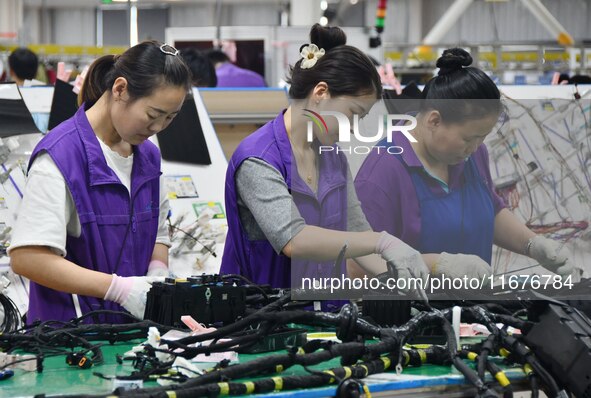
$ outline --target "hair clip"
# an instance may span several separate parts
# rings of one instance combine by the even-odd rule
[[[172,46],[165,43],[164,42],[159,48],[162,53],[169,55],[176,56],[179,54],[179,50],[178,50]]]
[[[300,56],[302,57],[302,61],[300,65],[300,69],[308,69],[314,66],[320,57],[321,58],[325,53],[325,49],[319,49],[317,45],[313,44],[308,44],[310,45],[303,46],[300,51]]]

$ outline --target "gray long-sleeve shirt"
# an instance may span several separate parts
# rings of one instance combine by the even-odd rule
[[[305,223],[296,206],[281,173],[268,163],[258,158],[248,158],[240,166],[235,175],[237,191],[237,200],[240,220],[247,234],[249,240],[269,240],[275,251],[279,254],[285,245],[305,227]],[[371,228],[361,208],[355,189],[350,171],[348,171],[347,180],[347,230],[360,232],[370,230]]]

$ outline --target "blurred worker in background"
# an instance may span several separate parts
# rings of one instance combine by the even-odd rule
[[[18,86],[45,85],[45,83],[34,79],[36,78],[39,66],[38,56],[32,51],[25,47],[21,47],[14,50],[8,57],[9,71],[9,75],[12,80],[17,83]]]
[[[217,87],[217,79],[215,67],[208,57],[202,52],[194,48],[181,49],[181,55],[185,61],[191,72],[192,78],[192,85],[196,87]]]
[[[263,77],[256,72],[236,66],[230,62],[230,58],[221,50],[214,49],[208,52],[208,56],[215,68],[217,77],[217,87],[267,87]]]

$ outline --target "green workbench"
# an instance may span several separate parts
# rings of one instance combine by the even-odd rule
[[[20,397],[44,394],[48,396],[62,394],[106,394],[112,391],[112,382],[93,375],[93,370],[108,375],[129,375],[133,370],[130,360],[121,365],[116,363],[116,354],[123,354],[131,348],[133,344],[127,343],[103,346],[104,363],[88,369],[81,369],[67,365],[64,356],[51,357],[44,360],[44,369],[42,373],[28,372],[14,368],[15,375],[11,378],[0,382],[0,397]],[[364,380],[368,385],[372,394],[376,393],[380,396],[390,396],[414,394],[423,397],[442,395],[447,396],[473,396],[475,389],[465,383],[463,376],[453,368],[444,366],[427,365],[416,368],[406,368],[401,375],[396,375],[395,371],[370,376]],[[276,396],[280,395],[292,397],[321,397],[334,396],[336,386],[332,386],[313,389],[288,391],[268,394],[260,394],[259,397]],[[527,388],[525,376],[519,367],[504,370],[518,391]],[[313,367],[313,369],[327,369],[340,366],[339,359],[335,359]],[[301,366],[295,366],[284,371],[282,375],[302,375],[307,373]],[[246,362],[265,354],[257,355],[240,355],[240,362]],[[145,382],[144,387],[157,386],[157,382]]]

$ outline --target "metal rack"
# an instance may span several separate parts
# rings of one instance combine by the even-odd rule
[[[384,43],[384,59],[393,65],[397,74],[418,73],[432,73],[435,68],[435,62],[444,49],[454,47],[463,47],[471,53],[475,65],[494,75],[499,75],[508,71],[530,73],[534,72],[539,75],[554,71],[575,74],[591,74],[591,43],[578,43],[571,47],[564,47],[552,42],[544,42],[518,43],[504,42],[502,43],[456,43],[440,44],[433,46],[429,52],[419,51],[421,44],[391,43]]]

